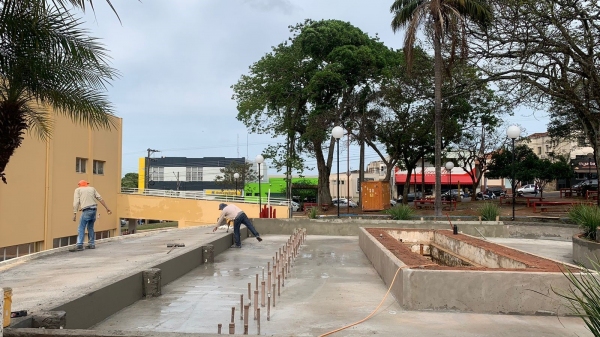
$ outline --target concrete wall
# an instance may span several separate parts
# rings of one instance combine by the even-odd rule
[[[359,237],[359,245],[388,287],[392,282],[395,272],[400,271],[390,291],[402,307],[409,310],[454,310],[479,313],[544,314],[551,312],[564,315],[568,309],[560,299],[551,289],[568,289],[568,280],[560,273],[541,273],[525,272],[430,270],[422,269],[403,269],[407,266],[392,254],[362,228]]]
[[[306,228],[309,235],[323,235],[358,236],[361,227],[409,228],[426,229],[450,229],[449,222],[420,221],[373,220],[352,218],[334,219],[321,219],[293,218],[291,219],[253,219],[255,227],[262,234],[291,234],[294,228]],[[480,232],[486,237],[523,238],[532,239],[548,239],[564,241],[571,241],[574,234],[581,232],[576,225],[540,223],[539,224],[527,223],[512,224],[508,222],[451,221],[457,225],[459,232],[481,238]]]
[[[122,119],[116,119],[116,128],[109,130],[94,130],[74,123],[66,117],[53,115],[54,120],[52,138],[46,142],[42,141],[26,132],[22,147],[16,150],[15,155],[11,158],[6,171],[8,183],[0,188],[0,204],[3,208],[0,217],[0,255],[5,247],[34,243],[35,251],[53,248],[53,238],[77,235],[77,227],[72,221],[73,192],[79,180],[85,179],[100,192],[111,210],[117,210],[117,194],[120,190],[121,166],[121,133]],[[109,216],[102,208],[95,226],[95,231],[116,230],[119,224],[116,212]],[[86,173],[77,173],[75,169],[76,157],[87,158]],[[104,174],[93,174],[93,160],[105,161]]]
[[[593,263],[600,264],[600,243],[582,239],[577,235],[572,236],[573,246],[573,260],[576,264],[580,264],[587,268],[592,269],[596,269]]]
[[[215,224],[221,212],[217,206],[224,201],[206,200],[199,200],[179,198],[172,198],[133,194],[119,194],[117,198],[118,208],[117,206],[118,217],[122,218],[143,219],[152,219],[171,220],[178,221],[179,228],[210,224]],[[244,203],[233,203],[244,211],[250,218],[257,217],[259,213],[259,208],[258,204]],[[272,206],[277,210],[276,215],[281,218],[287,218],[288,206]]]
[[[84,295],[53,309],[67,312],[67,320],[66,329],[87,329],[137,301],[143,299],[143,285],[142,272],[136,272],[130,275],[126,275],[105,287]],[[215,239],[211,242],[195,248],[181,255],[173,255],[172,259],[167,260],[152,267],[161,269],[161,277],[163,286],[186,274],[193,269],[204,263],[203,247],[211,243],[214,247],[214,257],[230,248],[233,238],[233,232],[228,235]],[[31,327],[31,317],[26,317],[22,319],[13,319],[12,328],[26,328]],[[248,237],[248,230],[243,226],[240,233],[242,240]]]
[[[460,240],[448,236],[441,233],[435,232],[433,242],[438,245],[456,255],[463,257],[467,260],[479,265],[490,268],[513,268],[517,269],[522,268],[527,268],[527,265],[519,261],[497,254],[496,253]]]

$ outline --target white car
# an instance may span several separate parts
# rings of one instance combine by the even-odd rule
[[[520,194],[528,194],[535,193],[536,188],[535,186],[537,185],[533,184],[527,184],[527,185],[520,187],[522,188],[517,189],[517,193]],[[539,193],[539,188],[538,191]]]
[[[339,202],[340,207],[347,207],[348,205],[353,208],[358,207],[357,203],[351,200],[349,202],[349,200],[345,198],[341,198],[340,197]],[[332,204],[337,206],[338,204],[338,200],[339,199],[335,198],[333,199],[332,200]]]
[[[300,207],[298,203],[294,201],[291,201],[291,207],[293,212],[297,212],[298,211]],[[282,201],[278,203],[278,205],[287,206],[288,206],[288,202],[286,201]]]

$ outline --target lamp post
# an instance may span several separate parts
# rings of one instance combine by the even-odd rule
[[[287,174],[286,172],[286,196],[288,203],[288,217],[291,218],[293,217],[293,213],[291,189],[292,185],[291,180],[292,176],[289,170]]]
[[[344,130],[341,126],[337,126],[333,128],[332,132],[332,136],[336,139],[337,145],[337,200],[337,215],[339,219],[340,213],[340,191],[339,170],[339,141],[342,136],[343,136]]]
[[[591,180],[591,161],[592,157],[590,156],[594,155],[590,153],[589,155],[588,153],[588,180]]]
[[[261,168],[263,161],[264,163],[264,157],[260,154],[256,156],[255,160],[257,164],[258,168],[258,181],[259,201],[259,218],[262,218],[262,208],[261,189]]]
[[[521,130],[519,126],[513,125],[507,129],[507,135],[512,141],[512,153],[511,176],[512,174],[511,181],[512,203],[512,216],[511,220],[514,221],[515,219],[515,171],[514,167],[515,163],[515,149],[514,145],[515,143],[515,139],[520,136]]]
[[[452,168],[453,170],[454,165],[452,161],[448,161],[445,165],[446,170],[449,172],[450,178],[449,180],[450,186],[449,194],[450,198],[450,202],[452,199],[452,187],[451,172]]]
[[[238,180],[240,175],[236,171],[233,176],[235,180],[235,197],[239,196],[238,195],[237,192],[238,194]]]

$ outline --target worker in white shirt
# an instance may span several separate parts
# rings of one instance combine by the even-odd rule
[[[79,187],[75,189],[73,207],[73,221],[76,221],[76,216],[79,209],[82,213],[78,229],[78,235],[76,249],[71,251],[83,251],[83,246],[84,234],[87,227],[88,235],[88,244],[87,248],[91,249],[95,249],[95,239],[94,224],[97,217],[97,200],[106,208],[108,215],[113,214],[100,195],[94,187],[90,187],[88,181],[82,180],[78,182]]]
[[[245,213],[245,212],[235,205],[228,205],[222,202],[219,206],[219,210],[221,210],[221,214],[213,231],[217,231],[218,227],[226,223],[227,219],[233,219],[234,223],[234,238],[235,244],[230,247],[235,248],[241,248],[240,231],[241,224],[244,224],[248,229],[256,238],[259,242],[263,241],[259,234],[254,227],[252,223]]]

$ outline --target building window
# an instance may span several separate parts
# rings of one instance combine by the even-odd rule
[[[34,253],[38,251],[39,243],[34,242],[12,246],[4,247],[0,247],[0,262],[14,258],[27,255]]]
[[[186,167],[186,181],[202,181],[203,175],[202,167]]]
[[[540,147],[538,147],[537,150],[537,154],[539,155],[543,152],[541,150],[543,149]]]
[[[101,161],[95,160],[93,162],[93,174],[102,175],[104,174],[104,167],[105,161]]]
[[[81,158],[77,157],[76,160],[76,172],[79,173],[86,173],[87,158]]]
[[[149,181],[164,181],[164,167],[150,167],[149,170]]]

